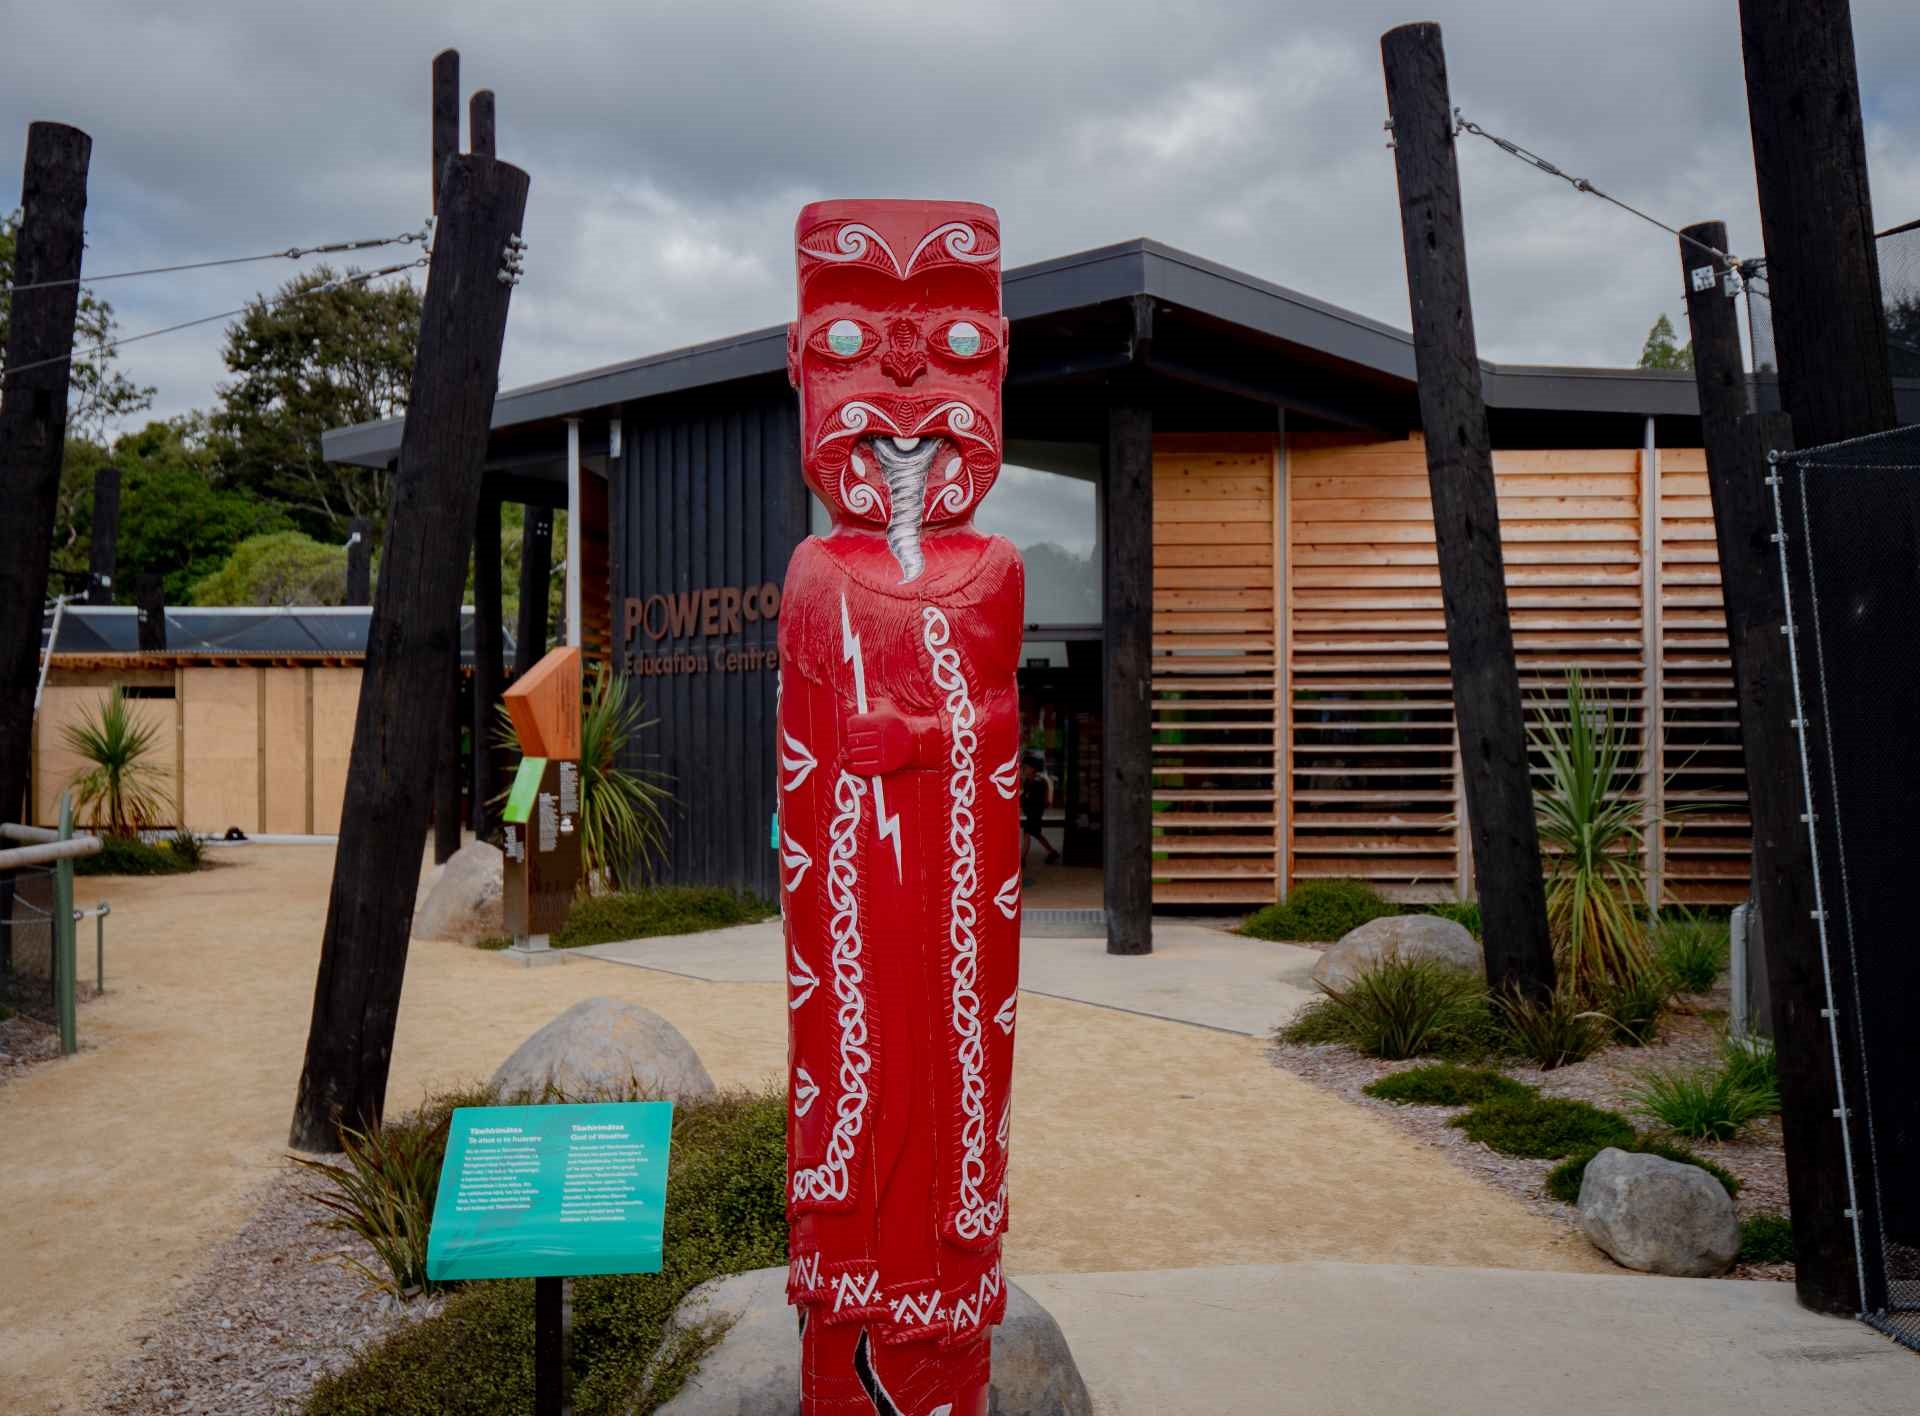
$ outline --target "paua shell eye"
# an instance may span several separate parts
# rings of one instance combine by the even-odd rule
[[[981,347],[981,336],[979,331],[971,322],[959,321],[952,325],[947,332],[946,339],[950,349],[956,356],[969,357],[977,354]]]
[[[861,327],[851,319],[839,319],[829,327],[826,338],[829,349],[835,354],[842,356],[852,356],[860,351],[863,338]]]

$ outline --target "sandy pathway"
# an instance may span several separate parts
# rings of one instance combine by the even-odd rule
[[[12,1411],[83,1411],[90,1382],[129,1345],[213,1241],[240,1226],[250,1192],[280,1164],[306,1030],[332,857],[329,847],[252,847],[219,854],[220,868],[189,877],[83,882],[82,899],[111,899],[107,995],[82,1011],[82,1055],[37,1069],[0,1090],[0,1386]],[[1103,1270],[1315,1259],[1600,1270],[1592,1251],[1356,1108],[1269,1066],[1257,1041],[1028,995],[1021,1004],[1009,1270]],[[723,1086],[772,1080],[784,1066],[784,1014],[778,985],[704,982],[582,959],[535,971],[458,945],[416,942],[410,954],[390,1095],[393,1107],[411,1107],[428,1087],[485,1077],[527,1034],[579,998],[604,994],[642,1002],[674,1020]]]

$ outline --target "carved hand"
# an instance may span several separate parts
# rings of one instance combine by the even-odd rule
[[[848,733],[844,756],[848,770],[860,776],[886,775],[906,767],[914,757],[915,737],[912,725],[907,718],[888,705],[880,704],[867,713],[854,715],[848,719]]]

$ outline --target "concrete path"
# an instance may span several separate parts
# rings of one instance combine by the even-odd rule
[[[1022,939],[1021,986],[1025,992],[1229,1032],[1264,1038],[1317,994],[1309,975],[1320,954],[1302,946],[1253,940],[1199,923],[1155,922],[1152,955],[1120,958],[1106,954],[1104,939],[1027,936]],[[715,982],[785,982],[779,921],[718,931],[588,946],[569,953]]]
[[[1790,1284],[1327,1262],[1238,1267],[1039,1275],[1016,1280],[1058,1319],[1094,1398],[1097,1416],[1350,1416],[1602,1415],[1785,1416],[1844,1411],[1850,1416],[1910,1416],[1920,1408],[1920,1359],[1851,1320],[1820,1317],[1797,1307]]]

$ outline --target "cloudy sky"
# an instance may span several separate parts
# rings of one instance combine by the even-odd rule
[[[96,273],[415,229],[428,207],[428,78],[431,55],[449,44],[461,50],[463,88],[497,91],[501,155],[532,173],[526,280],[514,298],[503,376],[508,386],[781,321],[791,307],[790,221],[802,202],[831,194],[982,199],[1001,210],[1009,266],[1144,234],[1404,327],[1406,298],[1377,44],[1383,28],[1413,17],[1444,23],[1455,102],[1472,118],[1674,223],[1725,217],[1739,254],[1760,250],[1735,0],[1443,0],[1416,8],[1278,0],[974,0],[943,6],[868,0],[552,0],[288,4],[280,0],[70,0],[55,7],[0,0],[0,130],[19,153],[27,121],[59,118],[94,135],[87,269]],[[1657,312],[1682,313],[1672,238],[1470,140],[1461,155],[1481,352],[1500,360],[1629,364]],[[1853,0],[1878,226],[1920,218],[1920,9],[1909,0]],[[286,262],[104,286],[127,334],[232,308],[294,273]],[[166,416],[209,403],[222,372],[215,326],[130,346],[122,361]]]

